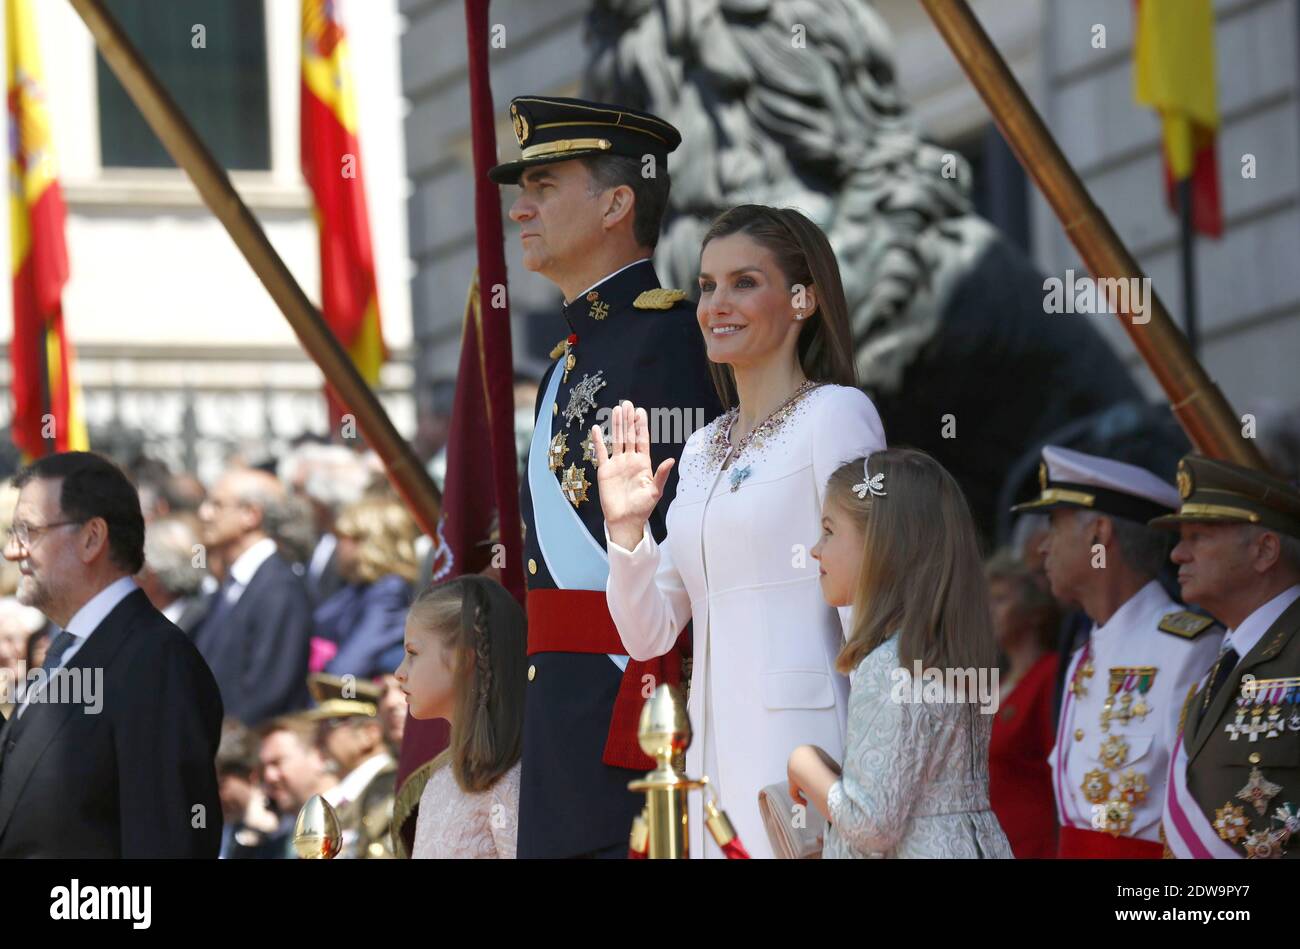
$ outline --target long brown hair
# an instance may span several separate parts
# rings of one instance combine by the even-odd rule
[[[789,287],[797,285],[815,288],[817,304],[814,312],[801,329],[797,342],[798,359],[804,374],[809,380],[856,387],[858,382],[854,359],[847,303],[834,251],[822,230],[799,211],[746,203],[727,210],[715,219],[702,241],[701,252],[714,239],[742,233],[772,253]],[[709,368],[723,408],[730,408],[738,403],[733,370],[729,365],[710,362]]]
[[[987,588],[976,532],[967,501],[953,477],[931,456],[916,449],[888,448],[843,465],[829,477],[826,498],[858,523],[864,535],[864,555],[853,606],[853,629],[837,660],[837,669],[846,673],[897,631],[900,665],[910,670],[917,659],[924,667],[944,670],[995,668],[996,650],[992,629]],[[860,500],[852,488],[864,480],[864,464],[872,478],[880,474],[883,497],[868,492]]]
[[[454,655],[455,688],[453,703],[455,718],[448,753],[457,783],[465,792],[480,792],[489,788],[520,759],[522,748],[526,642],[526,617],[519,604],[499,582],[477,575],[467,575],[424,588],[410,607],[409,619],[419,628],[440,635]]]

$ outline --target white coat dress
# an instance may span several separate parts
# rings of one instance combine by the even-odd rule
[[[720,436],[735,418],[734,409],[692,434],[682,451],[677,491],[666,516],[667,536],[661,545],[646,531],[634,551],[627,551],[608,538],[608,606],[628,654],[640,661],[667,653],[688,621],[693,621],[693,660],[688,709],[694,734],[686,759],[690,777],[706,773],[746,848],[754,858],[773,856],[757,807],[760,788],[786,780],[786,760],[796,745],[818,744],[837,760],[843,756],[849,681],[833,667],[842,645],[849,611],[831,609],[821,595],[818,564],[808,553],[818,540],[827,479],[841,464],[885,447],[884,429],[870,398],[856,388],[827,384],[808,390],[721,470],[728,451]],[[692,856],[721,857],[704,826],[702,793],[691,792],[689,813]]]

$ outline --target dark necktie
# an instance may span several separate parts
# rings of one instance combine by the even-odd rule
[[[13,718],[4,732],[4,754],[0,761],[0,773],[12,753],[23,731],[25,723],[30,717],[32,711],[28,708],[20,717],[19,712],[24,706],[16,705],[13,711]],[[41,667],[42,669],[51,670],[58,668],[68,650],[78,641],[77,637],[66,631],[60,631],[49,647]],[[28,695],[28,701],[35,699],[37,695]]]
[[[1234,670],[1240,657],[1236,651],[1230,646],[1222,652],[1211,670],[1201,710],[1202,714],[1209,708],[1217,694]]]

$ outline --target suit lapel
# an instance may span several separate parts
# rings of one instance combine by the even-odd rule
[[[20,743],[14,748],[11,759],[3,762],[4,770],[0,783],[0,837],[3,835],[21,793],[36,764],[56,735],[74,713],[81,710],[83,706],[69,702],[38,702],[30,705],[24,713],[25,725]],[[147,599],[143,591],[136,590],[123,599],[96,628],[65,666],[69,669],[103,669],[107,680],[107,671],[131,627],[131,620]]]
[[[1238,664],[1205,711],[1197,720],[1193,743],[1188,750],[1190,764],[1214,732],[1226,709],[1240,694],[1242,677],[1261,664],[1277,656],[1300,627],[1300,599],[1296,599],[1275,621],[1246,656]],[[1200,698],[1199,693],[1196,700],[1199,706]]]

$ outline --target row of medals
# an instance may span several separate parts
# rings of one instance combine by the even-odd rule
[[[1126,768],[1130,746],[1122,735],[1110,733],[1111,723],[1116,720],[1126,725],[1134,719],[1144,720],[1152,710],[1146,699],[1157,672],[1156,667],[1112,667],[1109,671],[1109,692],[1100,714],[1100,728],[1108,736],[1101,744],[1098,756],[1104,767],[1085,773],[1081,788],[1087,800],[1096,807],[1100,807],[1093,825],[1117,837],[1128,832],[1132,826],[1134,808],[1146,799],[1150,789],[1145,774],[1131,767]],[[1092,677],[1094,670],[1091,658],[1087,657],[1075,675],[1070,689],[1077,696],[1087,693],[1083,680]]]
[[[1247,759],[1252,766],[1248,782],[1235,794],[1241,805],[1229,801],[1215,811],[1214,827],[1220,838],[1229,843],[1242,845],[1248,858],[1277,858],[1283,856],[1292,834],[1300,835],[1300,809],[1290,801],[1279,805],[1269,817],[1268,827],[1252,829],[1246,806],[1252,806],[1258,818],[1264,818],[1272,801],[1284,788],[1268,780],[1258,766],[1262,756],[1252,751]],[[1236,700],[1237,709],[1234,721],[1223,726],[1231,741],[1236,742],[1245,734],[1248,745],[1257,743],[1262,733],[1264,740],[1274,739],[1289,731],[1300,732],[1300,677],[1254,680],[1242,686],[1241,694]]]
[[[566,425],[551,438],[548,450],[548,468],[553,473],[562,472],[560,483],[562,494],[576,508],[589,499],[587,493],[592,484],[587,478],[585,468],[575,461],[565,468],[564,462],[569,450],[567,439],[570,428],[576,423],[581,430],[590,428],[585,423],[586,414],[596,408],[596,394],[608,384],[603,377],[603,369],[593,373],[586,374],[570,392],[568,403],[563,413]],[[562,382],[567,382],[570,373],[576,365],[577,357],[572,351],[572,337],[564,342],[564,366]],[[579,446],[582,452],[581,465],[597,463],[594,446],[589,430]],[[558,407],[553,410],[558,413]]]

